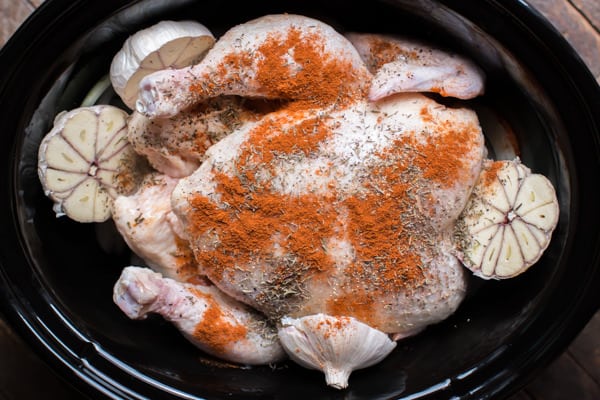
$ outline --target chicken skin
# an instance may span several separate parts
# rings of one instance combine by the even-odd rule
[[[146,157],[153,168],[160,172],[175,178],[179,178],[187,176],[197,169],[203,159],[206,149],[248,121],[259,119],[262,111],[246,100],[232,96],[222,96],[202,102],[169,118],[150,119],[134,111],[128,122],[128,138],[137,153]]]
[[[201,270],[224,292],[275,319],[285,316],[298,317],[316,313],[350,316],[384,332],[407,336],[447,317],[458,307],[466,291],[465,275],[459,262],[451,253],[451,231],[476,180],[486,153],[482,133],[476,116],[471,110],[447,108],[419,94],[404,94],[376,103],[360,100],[324,116],[322,109],[281,110],[235,132],[210,148],[205,161],[195,173],[179,182],[173,193],[173,209],[182,222]]]
[[[369,97],[373,102],[395,93],[416,92],[434,92],[444,96],[455,97],[461,99],[471,99],[483,94],[485,77],[483,71],[472,62],[464,57],[437,49],[419,42],[406,39],[377,34],[368,34],[350,33],[345,36],[352,42],[374,76],[369,93]]]
[[[139,112],[150,118],[159,118],[172,116],[189,107],[208,98],[226,95],[291,100],[310,100],[319,89],[321,82],[337,78],[324,75],[324,70],[311,62],[317,57],[323,58],[322,62],[336,63],[339,67],[338,88],[340,92],[363,91],[371,78],[362,59],[350,42],[328,25],[307,17],[286,14],[267,16],[236,26],[224,34],[201,62],[195,65],[177,70],[158,71],[145,77],[140,83],[140,94],[136,107]],[[314,76],[310,83],[305,76]]]
[[[166,276],[183,282],[195,278],[198,274],[197,266],[177,217],[173,214],[171,206],[171,194],[178,180],[165,175],[154,173],[147,176],[137,192],[129,196],[122,195],[116,198],[113,204],[113,218],[116,227],[129,247],[134,253],[145,261],[148,266]]]
[[[178,282],[145,268],[131,266],[124,269],[114,288],[114,301],[130,319],[144,319],[150,313],[156,313],[173,323],[188,340],[207,353],[229,361],[250,365],[275,363],[286,357],[277,339],[276,330],[268,324],[264,317],[248,307],[226,296],[210,284],[194,284]]]

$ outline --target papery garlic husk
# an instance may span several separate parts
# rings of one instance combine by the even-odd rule
[[[162,21],[152,26],[137,32],[128,38],[121,49],[113,58],[110,68],[110,79],[114,89],[128,107],[134,109],[138,95],[139,83],[144,76],[157,71],[170,68],[181,68],[199,61],[214,44],[215,39],[211,32],[203,25],[195,21]]]
[[[516,276],[524,272],[540,258],[550,242],[552,233],[558,223],[559,207],[555,191],[550,181],[542,175],[533,173],[517,159],[510,161],[486,161],[478,181],[462,214],[459,218],[455,235],[459,258],[475,275],[485,279],[504,279]]]
[[[395,347],[396,343],[390,339],[388,335],[361,322],[351,317],[341,316],[331,316],[324,314],[317,314],[298,318],[283,317],[281,321],[281,326],[278,332],[280,341],[286,352],[293,361],[307,368],[320,370],[324,372],[327,384],[338,389],[345,389],[348,385],[348,379],[352,371],[374,365],[384,359]]]

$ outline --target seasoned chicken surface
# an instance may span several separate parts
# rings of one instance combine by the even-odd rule
[[[354,317],[382,331],[407,336],[447,317],[457,308],[466,291],[463,269],[451,252],[450,238],[453,224],[463,208],[478,175],[485,155],[484,140],[475,114],[471,110],[447,108],[419,94],[404,94],[373,103],[358,98],[347,106],[325,112],[320,108],[284,108],[238,130],[210,148],[205,161],[195,173],[179,182],[173,193],[173,209],[182,222],[202,272],[226,293],[276,319],[285,315],[295,317],[319,313]]]
[[[181,112],[174,116],[166,118],[149,119],[140,113],[134,111],[128,122],[128,137],[136,152],[147,157],[150,163],[156,170],[172,177],[178,178],[187,176],[197,169],[203,159],[206,149],[248,121],[257,119],[262,111],[243,99],[231,95],[209,99]]]
[[[181,283],[163,276],[146,268],[134,267],[126,267],[114,287],[114,301],[127,316],[133,319],[144,319],[150,313],[157,313],[174,324],[186,338],[207,353],[229,361],[245,364],[267,364],[279,361],[286,357],[277,339],[276,330],[268,324],[264,317],[248,307],[226,296],[209,283],[199,284]]]
[[[171,203],[171,194],[178,180],[161,174],[154,173],[146,177],[138,191],[130,196],[121,195],[115,199],[113,206],[113,218],[116,227],[132,251],[146,262],[148,266],[167,277],[182,281],[193,279],[198,275],[197,265],[178,219],[172,212]]]
[[[483,94],[485,77],[483,72],[472,62],[464,57],[437,49],[423,43],[401,38],[377,34],[369,34],[352,33],[345,35],[356,48],[370,70],[374,75],[368,98],[374,101],[396,93],[415,92],[434,92],[444,96],[448,96],[463,99],[470,99]]]
[[[301,16],[286,14],[267,16],[236,26],[223,35],[200,63],[190,67],[177,70],[160,71],[147,76],[140,82],[140,95],[136,106],[138,111],[150,118],[170,117],[184,109],[203,100],[221,95],[237,95],[247,97],[312,101],[315,92],[320,90],[323,82],[336,85],[337,92],[330,92],[330,98],[342,93],[365,91],[371,75],[353,45],[331,27],[319,21]],[[321,66],[335,64],[335,70]],[[316,58],[322,59],[318,63],[314,62]]]

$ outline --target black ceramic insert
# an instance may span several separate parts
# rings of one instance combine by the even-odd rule
[[[467,0],[293,1],[240,2],[83,0],[46,0],[0,52],[1,221],[0,301],[13,326],[65,378],[92,397],[136,398],[277,399],[321,399],[474,398],[503,396],[515,391],[563,350],[598,308],[600,217],[600,143],[600,89],[577,55],[548,23],[522,1]],[[175,329],[156,317],[141,322],[128,320],[111,301],[112,286],[131,256],[121,245],[111,224],[80,224],[55,216],[37,178],[37,147],[59,111],[76,108],[93,85],[107,74],[112,57],[130,33],[163,19],[197,19],[218,35],[234,25],[268,13],[297,13],[321,19],[341,31],[382,32],[416,37],[465,54],[477,62],[487,72],[487,94],[468,104],[489,117],[481,120],[494,155],[494,136],[499,124],[515,134],[520,157],[526,165],[550,178],[557,189],[562,214],[550,247],[538,264],[522,276],[505,282],[486,282],[472,278],[469,295],[454,316],[414,337],[400,342],[396,350],[379,365],[352,373],[349,389],[342,391],[326,388],[322,374],[285,363],[272,367],[241,368],[229,366],[199,351],[184,340]],[[118,104],[113,92],[107,91],[102,100]]]

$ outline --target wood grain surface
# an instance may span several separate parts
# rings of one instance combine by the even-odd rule
[[[581,333],[565,352],[521,391],[511,397],[510,400],[560,400],[564,399],[593,400],[600,400],[600,311],[592,319]],[[0,400],[24,400],[46,398],[67,399],[81,399],[82,395],[58,378],[11,330],[0,315]],[[529,0],[529,4],[551,21],[554,26],[571,44],[577,51],[600,83],[600,0]],[[0,0],[0,47],[4,44],[10,36],[35,9],[40,6],[43,0]],[[22,385],[23,377],[34,384]]]

